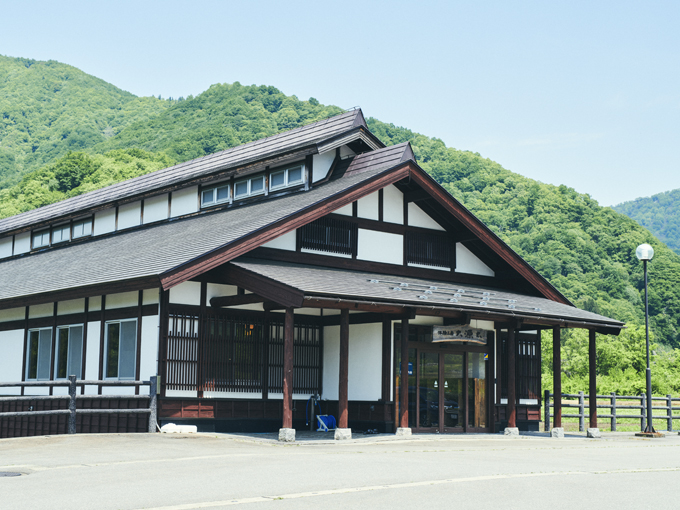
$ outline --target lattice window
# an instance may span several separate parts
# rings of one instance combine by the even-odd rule
[[[358,230],[357,224],[350,221],[333,218],[323,217],[298,229],[298,242],[301,248],[332,253],[351,255],[356,251]]]
[[[448,236],[427,233],[413,232],[407,233],[407,263],[438,267],[451,268],[454,266],[454,255],[453,244]]]
[[[540,401],[541,395],[541,359],[540,334],[517,333],[515,341],[517,350],[516,355],[515,371],[516,377],[516,399],[535,399]],[[501,398],[507,398],[507,385],[508,381],[507,372],[507,332],[501,333],[502,342],[501,365]]]

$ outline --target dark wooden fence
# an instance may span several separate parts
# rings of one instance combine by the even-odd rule
[[[640,419],[640,431],[645,431],[647,418],[647,398],[645,394],[633,396],[618,395],[614,392],[608,395],[597,395],[597,400],[609,400],[609,404],[602,404],[598,402],[597,409],[604,409],[609,410],[609,414],[602,414],[598,411],[597,415],[598,419],[610,419],[611,431],[617,431],[617,419]],[[586,403],[590,396],[581,391],[577,394],[562,394],[562,409],[578,409],[577,414],[568,414],[562,413],[562,418],[579,418],[579,431],[584,431],[586,419],[589,419],[588,407]],[[680,420],[680,415],[674,415],[673,411],[680,413],[680,405],[673,406],[673,402],[680,403],[680,398],[673,398],[670,394],[665,397],[652,397],[652,401],[663,402],[667,405],[653,405],[653,411],[665,411],[666,415],[652,414],[653,422],[660,423],[665,421],[668,432],[673,430],[673,420]],[[544,393],[544,419],[545,431],[550,431],[551,418],[555,418],[550,408],[554,408],[554,395],[547,390]],[[565,403],[564,399],[568,401],[576,399],[577,403]],[[629,405],[630,400],[637,403]]]
[[[44,381],[4,382],[0,383],[0,388],[15,387],[68,387],[69,395],[0,396],[0,421],[11,418],[31,418],[41,416],[50,417],[64,415],[68,418],[66,433],[71,434],[76,434],[76,416],[84,415],[148,414],[148,432],[156,432],[157,424],[157,376],[150,377],[150,381],[76,380],[76,376],[69,376],[68,380],[56,381]],[[149,386],[149,395],[77,395],[77,386],[114,386],[131,387]],[[106,400],[110,401],[115,399],[132,400],[149,400],[149,406],[137,408],[78,408],[78,401]],[[13,403],[16,408],[27,402],[36,402],[53,404],[68,400],[68,408],[49,409],[25,410],[4,411],[5,407],[10,409]],[[63,433],[58,430],[50,433]],[[50,405],[40,407],[54,407]]]

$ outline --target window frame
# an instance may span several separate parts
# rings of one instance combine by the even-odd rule
[[[227,182],[204,187],[200,191],[200,206],[202,209],[212,207],[223,204],[227,203],[231,203],[233,199],[231,185]],[[218,190],[222,189],[226,188],[228,192],[228,195],[226,199],[218,199]],[[203,197],[207,192],[212,192],[212,201],[209,203],[204,203]]]
[[[305,181],[305,163],[299,163],[297,164],[291,165],[273,170],[270,172],[269,181],[269,190],[274,191],[298,185],[304,185]],[[300,180],[292,182],[290,180],[290,171],[300,168]],[[284,176],[284,183],[279,185],[273,185],[273,177],[282,173]]]
[[[103,379],[108,380],[135,380],[137,373],[136,369],[138,360],[137,357],[137,349],[139,340],[138,335],[138,318],[132,318],[128,319],[124,319],[105,321],[105,335],[104,350],[102,354],[103,358]],[[133,373],[132,377],[120,377],[120,368],[121,354],[120,343],[121,329],[119,326],[119,335],[118,342],[119,342],[116,366],[116,376],[108,376],[109,352],[110,331],[109,326],[115,324],[122,324],[124,323],[135,323],[134,332],[135,338],[133,351],[134,355],[134,360]]]
[[[36,230],[31,232],[31,249],[33,250],[41,248],[49,247],[51,244],[51,229],[48,227],[42,229]],[[47,234],[47,242],[44,244],[36,245],[36,239],[38,235],[42,239],[44,239],[44,234]]]
[[[68,325],[58,326],[56,329],[54,367],[53,366],[54,380],[60,380],[67,379],[69,375],[75,375],[79,379],[83,379],[83,353],[85,329],[85,324],[74,324],[72,325]],[[71,328],[81,328],[80,345],[80,365],[78,368],[78,373],[73,374],[70,368],[71,360]],[[59,376],[58,371],[60,352],[60,332],[67,329],[69,333],[66,342],[66,374],[63,378]]]
[[[41,364],[40,333],[44,331],[49,332],[49,336],[47,341],[49,345],[49,351],[47,354],[49,359],[47,363],[48,370],[51,370],[51,362],[53,343],[52,327],[45,327],[41,328],[31,328],[27,330],[26,345],[26,357],[24,369],[24,379],[27,381],[47,381],[51,380],[51,372],[45,377],[40,377],[39,370]],[[36,374],[35,378],[28,377],[30,376],[29,365],[31,362],[31,333],[38,333],[38,345],[36,357]]]
[[[87,237],[91,237],[93,234],[93,216],[88,216],[90,217],[81,218],[73,221],[71,225],[71,236],[70,240],[73,240]],[[75,235],[75,227],[86,224],[89,223],[89,233],[84,233],[80,235]],[[85,230],[83,227],[83,233]]]
[[[233,200],[240,200],[255,196],[263,195],[266,193],[267,187],[266,179],[264,174],[254,176],[250,177],[234,182],[233,191]],[[237,195],[236,190],[238,185],[243,183],[247,183],[248,190],[247,194]],[[252,182],[259,179],[263,180],[262,181],[262,189],[253,193],[252,189]]]
[[[68,223],[64,223],[55,225],[51,227],[51,245],[63,243],[71,241],[72,227],[70,222]],[[55,241],[55,231],[67,232],[66,237],[58,241]]]

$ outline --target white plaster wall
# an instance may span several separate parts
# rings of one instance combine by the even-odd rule
[[[357,259],[403,265],[403,237],[402,235],[363,229],[358,229],[358,244]]]
[[[57,307],[57,315],[62,315],[78,313],[84,313],[85,299],[81,298],[82,299],[77,299],[58,302]]]
[[[413,226],[432,229],[443,231],[444,229],[418,206],[411,201],[408,205],[408,222],[409,226]]]
[[[197,398],[197,391],[176,390],[172,390],[166,389],[166,396],[169,397]]]
[[[296,251],[296,230],[287,233],[280,236],[275,239],[264,244],[262,246],[266,248],[272,248],[292,251]]]
[[[410,320],[408,324],[419,325],[443,325],[444,321],[443,317],[423,316],[416,316],[415,319]]]
[[[305,402],[303,405],[306,405],[306,401],[313,395],[309,393],[302,393],[294,392],[293,394],[294,400],[301,400]],[[268,398],[271,400],[283,400],[283,393],[268,393]]]
[[[87,341],[85,367],[85,380],[98,380],[99,378],[100,335],[101,323],[100,321],[87,323]],[[86,394],[97,394],[98,390],[96,386],[88,386],[84,388]]]
[[[31,232],[25,232],[20,234],[15,235],[14,246],[14,255],[30,252],[31,240]]]
[[[193,186],[172,193],[171,206],[171,217],[175,217],[196,212],[198,209],[198,186]]]
[[[18,307],[20,308],[15,308],[0,310],[0,322],[3,322],[19,320],[25,320],[25,307]]]
[[[160,303],[160,299],[159,294],[160,293],[159,289],[144,289],[143,292],[143,305],[152,304],[156,304]]]
[[[296,308],[294,313],[297,315],[299,314],[304,315],[320,316],[321,314],[321,309],[317,308]]]
[[[382,324],[372,324],[350,325],[349,337],[348,400],[379,400],[381,396],[382,338]],[[339,368],[339,326],[326,326],[324,330],[323,391],[322,398],[333,400],[338,399]]]
[[[226,296],[236,295],[238,291],[237,286],[219,284],[215,284],[207,283],[207,301],[208,304],[213,297]],[[200,300],[200,293],[199,298]]]
[[[20,330],[4,331],[0,333],[0,381],[5,382],[18,382],[22,380],[22,371],[24,332],[23,328]],[[0,394],[13,395],[20,394],[20,388],[1,388]]]
[[[44,303],[46,304],[34,305],[29,307],[29,319],[35,318],[53,316],[54,307],[53,303]]]
[[[201,283],[188,281],[180,284],[170,289],[170,303],[193,305],[200,305]]]
[[[495,325],[493,321],[480,320],[476,320],[474,319],[470,321],[470,326],[474,328],[482,329],[490,331],[494,331],[495,329]]]
[[[316,182],[326,177],[330,168],[335,157],[335,151],[333,150],[321,154],[317,154],[313,155],[313,172],[312,183]]]
[[[456,243],[456,265],[455,272],[480,275],[485,276],[495,276],[494,270],[492,270],[477,257],[461,243]]]
[[[94,225],[93,234],[96,236],[101,235],[115,231],[116,225],[116,213],[115,208],[110,208],[95,213],[94,218]]]
[[[119,206],[118,211],[118,219],[117,228],[120,230],[137,226],[141,224],[141,201],[137,201]]]
[[[140,366],[140,376],[141,380],[149,380],[150,377],[157,374],[157,370],[159,329],[159,315],[153,316],[146,316],[142,318],[142,329],[141,327],[142,336]],[[141,387],[139,393],[148,394],[149,387]]]
[[[0,239],[0,258],[9,257],[13,255],[13,236],[11,236]]]
[[[352,216],[353,214],[353,208],[352,204],[348,204],[334,211],[333,212],[333,213],[341,215]]]
[[[377,221],[379,218],[379,192],[375,192],[371,194],[361,198],[358,201],[358,211],[357,213],[358,217]]]
[[[105,305],[107,310],[108,309],[124,308],[127,307],[138,306],[138,291],[131,291],[129,292],[111,294],[107,295]]]
[[[403,193],[393,185],[383,188],[383,206],[384,204],[383,220],[390,223],[403,224]]]
[[[163,194],[158,196],[152,197],[144,200],[143,224],[145,224],[166,219],[168,218],[168,194]]]
[[[89,298],[89,311],[97,311],[101,310],[101,296],[93,296]]]

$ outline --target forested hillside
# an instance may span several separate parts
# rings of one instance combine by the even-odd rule
[[[28,59],[0,56],[0,188],[16,183],[21,175],[71,151],[86,149],[115,135],[128,124],[154,116],[168,108],[171,103],[155,98],[139,98],[104,81],[89,75],[71,66],[53,61],[42,62]]]
[[[649,230],[657,237],[680,255],[680,189],[659,193],[650,197],[640,198],[614,206],[615,210],[630,217]]]
[[[551,186],[523,177],[476,153],[449,148],[442,141],[369,118],[371,130],[387,144],[411,141],[419,164],[487,224],[579,307],[635,324],[642,324],[642,266],[634,256],[635,246],[646,241],[654,246],[656,255],[650,267],[650,307],[652,327],[659,343],[675,346],[679,345],[680,291],[680,257],[634,221],[565,186]],[[313,97],[305,102],[269,86],[245,86],[236,83],[216,85],[196,97],[173,101],[150,101],[161,110],[152,115],[150,108],[145,114],[149,118],[129,117],[120,109],[119,131],[80,151],[74,151],[57,158],[43,157],[46,164],[36,171],[25,176],[19,184],[0,191],[0,216],[4,217],[166,166],[302,125],[340,112],[340,108],[320,105]],[[93,113],[91,118],[94,126],[109,125],[110,109],[104,109],[100,119]],[[103,95],[108,98],[115,87],[102,85]]]

